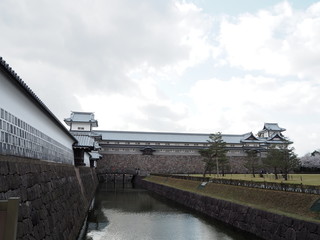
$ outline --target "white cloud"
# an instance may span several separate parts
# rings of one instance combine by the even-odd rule
[[[318,148],[320,111],[319,104],[320,46],[320,3],[315,3],[305,10],[296,10],[286,1],[271,8],[235,16],[221,17],[207,14],[195,4],[177,0],[97,1],[84,0],[76,1],[36,1],[2,0],[0,4],[0,48],[2,56],[61,120],[72,110],[94,111],[102,129],[209,132],[240,133],[260,130],[264,122],[277,122],[286,129],[300,154]]]
[[[191,90],[189,96],[196,105],[196,112],[186,121],[185,125],[204,132],[212,132],[221,131],[224,133],[244,133],[251,130],[255,133],[260,130],[265,122],[277,122],[281,126],[289,129],[286,133],[296,144],[297,151],[301,154],[315,147],[318,143],[313,140],[320,137],[320,128],[317,123],[320,121],[320,112],[318,108],[320,101],[317,94],[320,90],[320,85],[311,85],[306,81],[279,81],[275,78],[270,78],[258,76],[247,75],[243,77],[234,77],[228,81],[217,79],[203,80],[196,83]],[[308,123],[301,128],[300,124]]]
[[[0,30],[5,37],[0,38],[0,44],[2,55],[59,117],[67,112],[54,102],[57,95],[47,94],[49,88],[60,92],[61,101],[72,98],[74,92],[80,98],[96,94],[117,95],[136,95],[133,102],[142,103],[139,99],[142,90],[152,94],[151,90],[145,89],[148,85],[141,82],[149,81],[154,84],[153,78],[175,80],[170,76],[182,74],[186,68],[192,67],[210,56],[210,47],[207,42],[206,32],[210,26],[210,22],[206,17],[195,5],[182,2],[168,0],[159,2],[143,0],[133,2],[128,0],[116,1],[54,1],[56,2],[30,0],[27,4],[20,1],[11,1],[5,0],[0,2]],[[80,108],[75,97],[72,101],[65,101],[64,107],[72,109]],[[132,74],[138,72],[144,78],[136,77]],[[139,104],[131,107],[139,108]]]
[[[220,45],[225,51],[226,56],[231,66],[239,67],[245,70],[261,70],[269,74],[274,74],[280,76],[288,76],[311,77],[315,79],[320,73],[320,68],[316,67],[319,61],[320,51],[319,45],[317,44],[320,40],[320,35],[318,30],[320,26],[320,3],[313,4],[304,12],[294,11],[288,2],[284,2],[269,10],[262,10],[254,14],[246,14],[231,18],[225,18],[222,22],[219,37]]]

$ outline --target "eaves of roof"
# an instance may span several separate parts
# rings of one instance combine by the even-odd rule
[[[83,147],[85,148],[94,149],[95,145],[95,143],[94,139],[86,135],[76,135],[75,138],[76,138],[78,142],[74,145],[74,147],[83,148]]]
[[[3,73],[7,75],[11,82],[16,86],[31,100],[52,120],[57,126],[71,138],[76,142],[78,141],[74,138],[74,137],[67,129],[57,118],[49,109],[40,99],[31,89],[18,75],[5,61],[1,56],[0,58],[0,69]]]

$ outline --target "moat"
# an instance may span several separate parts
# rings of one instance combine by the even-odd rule
[[[172,239],[177,240],[181,239],[200,240],[240,240],[257,239],[257,237],[253,237],[197,213],[159,196],[142,189],[134,188],[129,183],[124,186],[122,184],[116,185],[112,183],[100,185],[96,193],[94,206],[88,216],[88,226],[86,236],[82,239],[103,240],[101,239],[116,240],[129,240],[138,239],[153,240]]]

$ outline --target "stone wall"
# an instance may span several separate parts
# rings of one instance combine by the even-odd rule
[[[117,154],[109,154],[107,155],[103,155],[103,158],[97,162],[97,173],[125,172],[133,171],[138,167],[142,172],[155,173],[196,173],[203,172],[204,166],[201,156],[189,156],[167,155],[151,155]]]
[[[153,173],[203,173],[204,169],[204,164],[201,156],[195,155],[148,155],[126,154],[104,154],[102,159],[97,162],[97,173],[129,172],[135,171],[136,168],[139,168],[142,172]],[[231,157],[229,160],[231,168],[230,171],[234,172],[243,173],[247,172],[247,169],[243,166],[245,161],[243,157]]]
[[[177,189],[141,180],[142,179],[137,178],[136,183],[149,190],[188,207],[205,214],[238,229],[251,233],[263,239],[270,240],[315,240],[320,239],[320,224],[313,223],[295,219],[289,217],[283,216],[241,205],[222,200],[216,199]]]
[[[20,197],[20,201],[18,222],[17,239],[30,240],[38,240],[42,239],[53,240],[71,240],[76,239],[86,216],[89,205],[94,195],[98,182],[94,169],[86,168],[75,168],[74,166],[55,163],[50,163],[38,160],[4,156],[0,156],[0,199],[7,199],[10,197]]]

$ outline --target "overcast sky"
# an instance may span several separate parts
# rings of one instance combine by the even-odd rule
[[[320,1],[304,0],[281,1],[277,0],[197,0],[191,1],[161,0],[54,0],[0,0],[0,54],[60,120],[69,117],[71,111],[85,111],[94,112],[101,130],[117,130],[213,133],[219,131],[225,134],[259,132],[265,122],[275,122],[287,130],[284,134],[293,141],[297,153],[301,156],[320,147]]]

